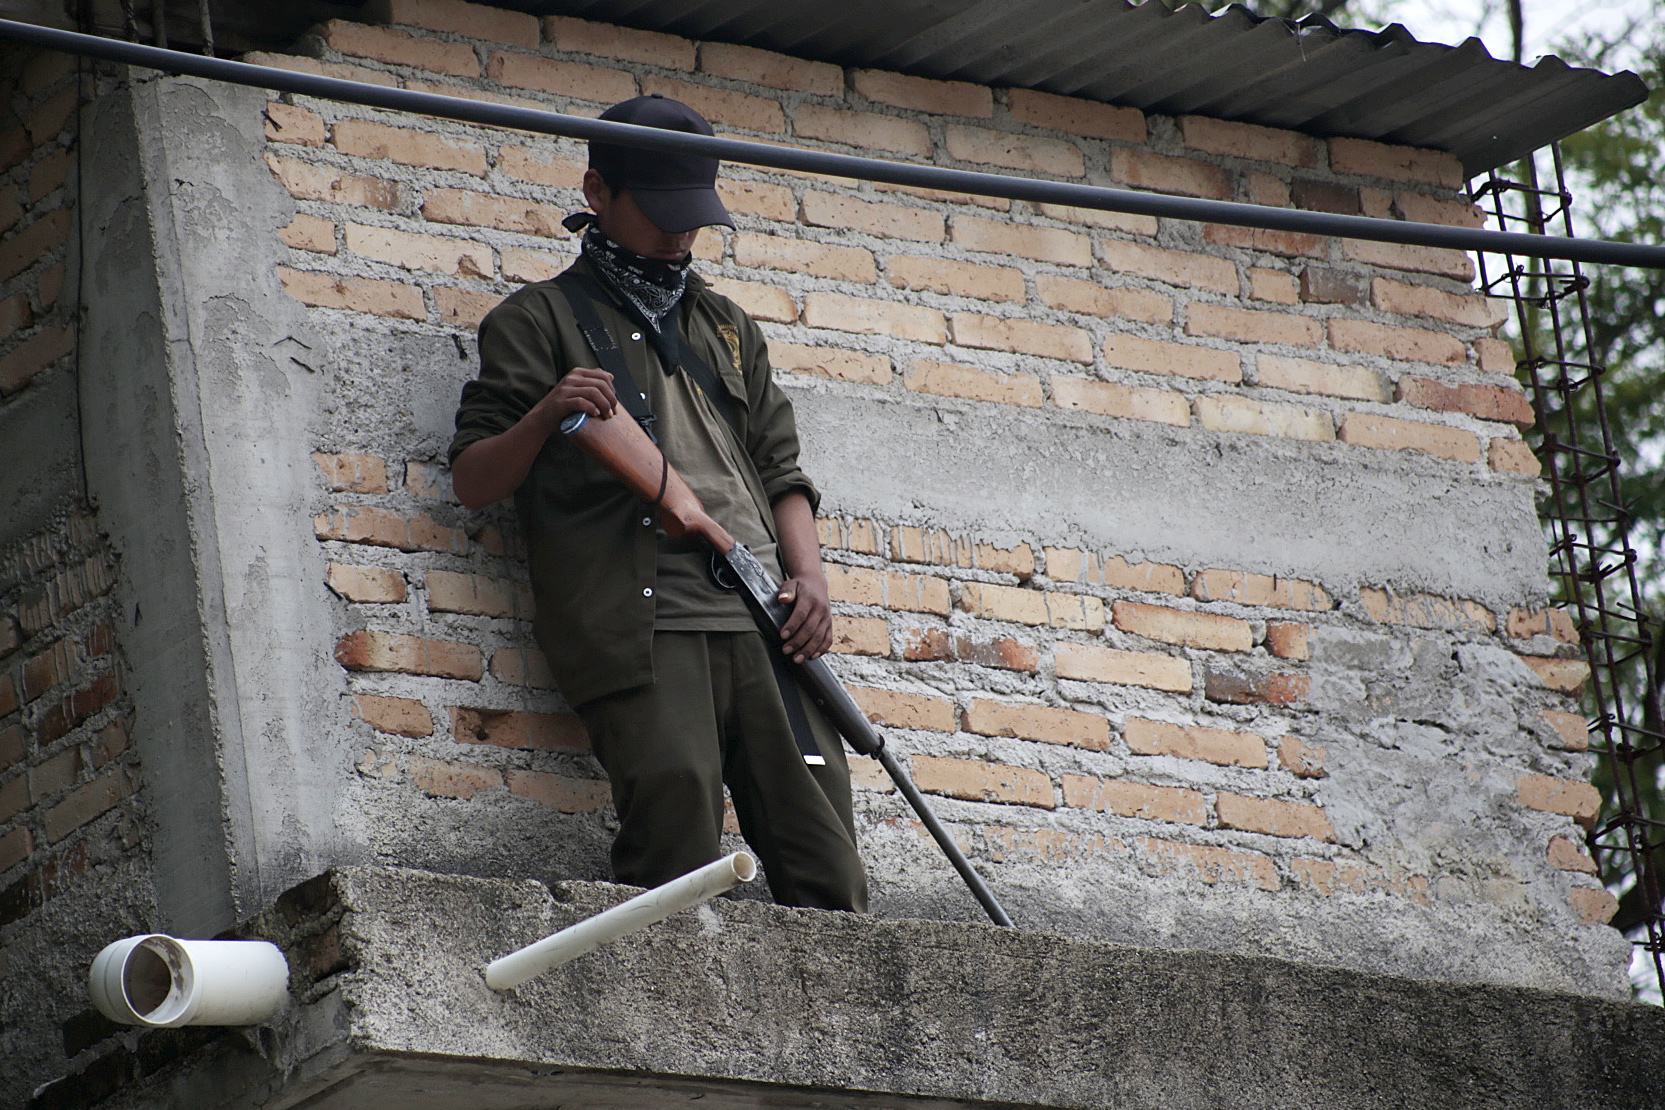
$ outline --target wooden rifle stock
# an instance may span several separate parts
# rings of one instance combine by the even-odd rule
[[[707,514],[697,495],[669,463],[657,445],[636,421],[618,413],[604,420],[577,413],[563,421],[561,430],[640,499],[657,508],[662,528],[674,538],[690,534],[702,536],[726,561],[739,590],[773,650],[778,650],[778,636],[792,610],[779,599],[779,585],[749,551]],[[825,662],[820,657],[791,667],[801,686],[857,754],[876,757],[994,923],[1010,928],[1012,920],[951,838],[905,770],[886,747],[882,737]]]

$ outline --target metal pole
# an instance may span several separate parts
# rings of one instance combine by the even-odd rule
[[[0,38],[157,70],[462,121],[650,149],[698,155],[754,165],[996,197],[1241,226],[1422,246],[1665,269],[1665,247],[1485,230],[1250,205],[943,168],[745,142],[379,86],[184,53],[1,19]]]

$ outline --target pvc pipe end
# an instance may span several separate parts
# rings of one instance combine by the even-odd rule
[[[757,860],[750,853],[743,851],[736,851],[731,857],[734,874],[740,882],[750,882],[755,878],[758,872]]]
[[[95,958],[89,972],[89,993],[96,1008],[108,1018],[119,1023],[157,1028],[190,1025],[254,1025],[274,1017],[287,1001],[288,964],[281,950],[266,941],[205,941],[183,940],[159,933],[124,938],[105,947]]]

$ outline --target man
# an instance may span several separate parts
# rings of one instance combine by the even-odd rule
[[[790,404],[771,378],[765,341],[752,319],[688,268],[700,228],[732,222],[715,191],[717,160],[592,143],[582,189],[590,210],[565,221],[582,234],[580,258],[558,279],[526,286],[493,310],[480,327],[481,374],[464,388],[451,455],[455,491],[473,509],[513,494],[527,547],[536,604],[535,632],[558,685],[587,726],[596,755],[609,775],[620,827],[611,852],[618,881],[655,886],[717,858],[726,783],[746,839],[760,857],[777,902],[862,912],[866,906],[866,880],[856,849],[847,769],[837,734],[781,675],[775,652],[798,661],[821,656],[831,644],[831,616],[813,517],[819,494],[797,465],[798,443]],[[592,419],[640,419],[713,516],[776,574],[793,613],[776,645],[765,642],[739,595],[717,585],[705,549],[659,530],[654,513],[558,430],[576,413]],[[617,104],[600,118],[709,135],[709,123],[680,102],[652,95]]]

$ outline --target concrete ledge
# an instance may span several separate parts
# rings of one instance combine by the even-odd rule
[[[289,949],[298,1004],[259,1037],[233,1030],[151,1082],[218,1095],[192,1105],[330,1108],[380,1105],[430,1108],[663,1107],[668,1097],[714,1107],[1024,1106],[1086,1108],[1273,1108],[1655,1108],[1664,1106],[1665,1011],[1529,990],[1393,979],[1267,959],[1124,948],[988,926],[863,918],[727,900],[684,914],[499,996],[485,986],[480,970],[489,959],[623,900],[630,888],[572,882],[552,893],[537,884],[353,867],[331,872],[293,890],[251,928]],[[168,1106],[131,1088],[118,1102]]]

